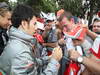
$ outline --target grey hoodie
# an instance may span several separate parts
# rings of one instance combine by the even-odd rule
[[[40,58],[36,58],[33,51],[32,50],[32,44],[35,44],[35,38],[34,38],[31,36],[27,34],[20,30],[13,27],[11,27],[11,29],[9,31],[9,40],[7,45],[4,50],[4,51],[0,57],[0,70],[6,75],[56,75],[59,68],[58,69],[59,62],[54,59],[50,59],[50,61],[48,56],[47,56]],[[46,69],[45,69],[40,73],[38,73],[38,71],[39,67],[45,65],[47,63],[48,63]]]

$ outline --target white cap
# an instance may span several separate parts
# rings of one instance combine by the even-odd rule
[[[55,13],[48,13],[47,16],[48,16],[46,20],[52,20],[50,21],[56,20],[56,18]]]
[[[45,18],[46,19],[47,18],[47,14],[42,11],[41,12],[40,14],[41,18]]]

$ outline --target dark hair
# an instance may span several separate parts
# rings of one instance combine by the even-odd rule
[[[4,14],[11,11],[5,8],[0,8],[0,15],[4,17],[6,15]]]
[[[72,14],[70,12],[66,11],[64,11],[58,19],[58,21],[62,21],[63,17],[66,17],[69,21],[72,17]]]
[[[35,14],[35,13],[31,7],[23,4],[21,4],[17,5],[17,6],[14,10],[11,18],[12,26],[16,27],[17,29],[23,20],[28,21],[32,19],[32,18]]]
[[[78,17],[74,16],[68,11],[64,11],[63,15],[62,13],[61,15],[58,19],[58,21],[63,21],[61,20],[65,17],[70,21],[72,19],[73,19],[75,24],[79,22],[79,21]]]

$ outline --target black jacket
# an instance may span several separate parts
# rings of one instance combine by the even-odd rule
[[[1,54],[2,53],[5,46],[8,40],[8,36],[6,32],[7,30],[0,28],[0,56]]]

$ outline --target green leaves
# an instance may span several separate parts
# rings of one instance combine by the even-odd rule
[[[68,11],[72,12],[73,15],[79,16],[81,14],[82,10],[82,0],[64,0],[60,2],[59,3],[61,8],[63,8]]]

